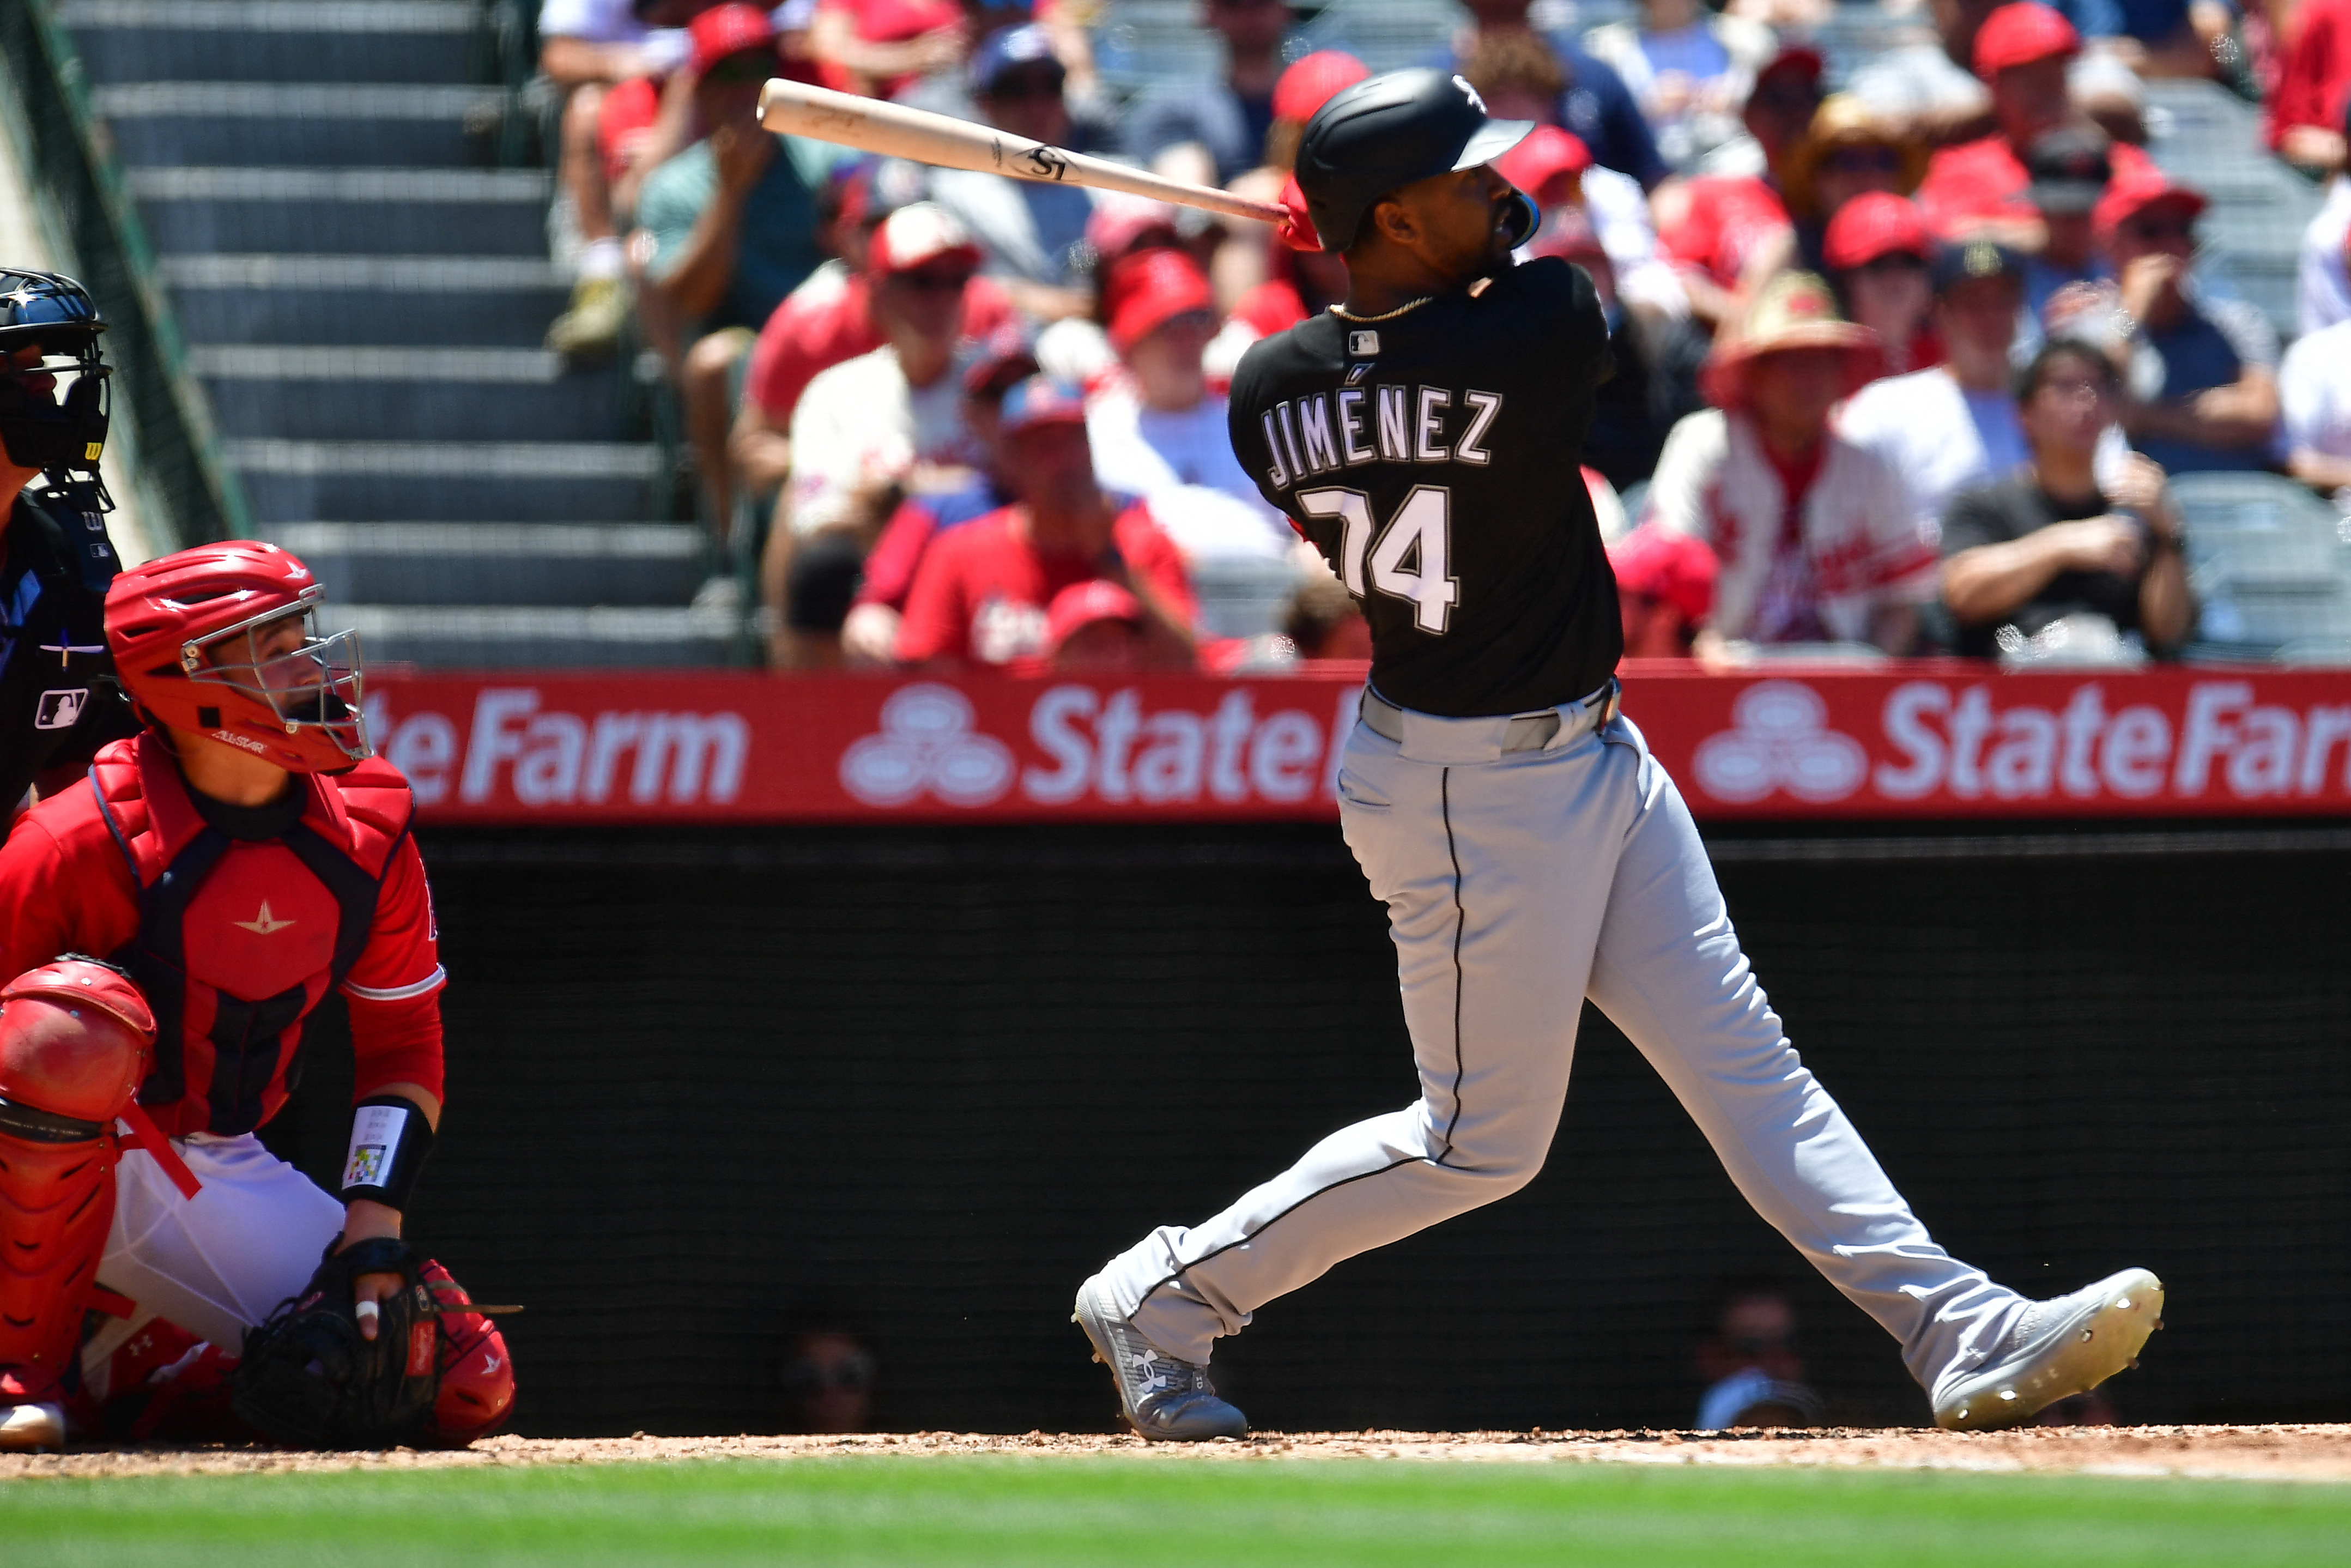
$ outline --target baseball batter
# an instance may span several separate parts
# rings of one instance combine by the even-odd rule
[[[2052,1301],[2028,1301],[1938,1247],[1789,1041],[1743,956],[1687,807],[1617,703],[1618,599],[1576,463],[1610,350],[1587,275],[1555,258],[1511,265],[1535,218],[1531,205],[1489,165],[1531,128],[1493,120],[1461,78],[1419,69],[1375,77],[1332,98],[1304,130],[1296,177],[1317,233],[1349,266],[1346,303],[1251,348],[1232,385],[1231,433],[1238,455],[1363,604],[1375,643],[1370,685],[1337,778],[1343,834],[1390,918],[1422,1092],[1414,1106],[1333,1132],[1294,1166],[1201,1224],[1156,1228],[1083,1283],[1074,1315],[1113,1373],[1126,1419],[1145,1438],[1239,1436],[1248,1423],[1207,1379],[1212,1343],[1341,1260],[1518,1190],[1540,1170],[1564,1103],[1580,1009],[1587,997],[1611,1017],[1671,1086],[1755,1209],[1899,1343],[1941,1426],[1969,1429],[2014,1423],[2129,1364],[2158,1321],[2161,1283],[2136,1268]]]

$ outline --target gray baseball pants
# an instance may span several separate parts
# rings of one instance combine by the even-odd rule
[[[1587,996],[1626,1033],[1697,1122],[1742,1194],[1822,1274],[1901,1342],[1905,1364],[1924,1386],[1987,1360],[2025,1301],[1948,1254],[1913,1215],[1855,1128],[1791,1046],[1740,949],[1700,838],[1678,790],[1626,718],[1604,723],[1597,702],[1562,706],[1560,732],[1540,749],[1505,751],[1525,721],[1401,716],[1401,743],[1356,725],[1338,779],[1343,834],[1391,918],[1405,1011],[1423,1090],[1416,1104],[1332,1133],[1294,1166],[1197,1227],[1162,1227],[1113,1260],[1103,1272],[1116,1304],[1163,1353],[1206,1364],[1216,1337],[1239,1332],[1259,1307],[1314,1280],[1338,1262],[1517,1191],[1541,1169],[1563,1107],[1581,1006]]]

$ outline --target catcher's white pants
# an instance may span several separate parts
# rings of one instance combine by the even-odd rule
[[[116,1207],[97,1277],[101,1284],[132,1300],[138,1310],[130,1320],[112,1320],[83,1348],[84,1373],[95,1375],[119,1346],[157,1315],[233,1354],[241,1348],[245,1333],[305,1285],[344,1224],[345,1207],[248,1134],[226,1138],[201,1134],[172,1141],[204,1189],[187,1199],[145,1151],[127,1148],[118,1166]]]
[[[1163,1227],[1111,1262],[1104,1278],[1141,1333],[1165,1353],[1204,1364],[1217,1336],[1239,1332],[1258,1307],[1317,1278],[1337,1262],[1516,1191],[1540,1170],[1563,1107],[1580,1008],[1587,996],[1625,1032],[1691,1113],[1745,1197],[1830,1281],[1902,1343],[1905,1364],[1923,1385],[1986,1359],[2024,1301],[1946,1253],[1914,1216],[1836,1103],[1799,1060],[1741,952],[1700,838],[1677,788],[1625,718],[1593,734],[1574,704],[1548,749],[1503,754],[1504,719],[1449,720],[1407,713],[1402,745],[1356,725],[1338,777],[1343,829],[1375,894],[1389,905],[1405,1016],[1423,1088],[1416,1105],[1332,1133],[1290,1168],[1198,1227]]]

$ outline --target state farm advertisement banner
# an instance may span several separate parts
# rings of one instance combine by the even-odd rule
[[[1331,819],[1337,754],[1353,725],[1361,677],[1344,672],[1233,682],[1190,675],[1086,678],[778,676],[737,672],[385,676],[371,682],[367,706],[375,744],[412,779],[425,821],[443,823]],[[2351,812],[2351,673],[2169,668],[2148,673],[1999,674],[1973,664],[1934,661],[1861,672],[1792,669],[1718,677],[1678,664],[1626,666],[1625,706],[1701,819],[2334,815]]]

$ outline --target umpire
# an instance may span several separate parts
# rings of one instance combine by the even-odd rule
[[[102,517],[112,506],[97,472],[109,426],[109,373],[98,344],[105,327],[86,290],[68,277],[0,266],[0,497],[9,505],[5,534],[0,534],[0,828],[25,801],[29,788],[52,789],[72,780],[107,742],[136,733],[137,725],[115,681],[103,634],[103,601],[119,564]]]

